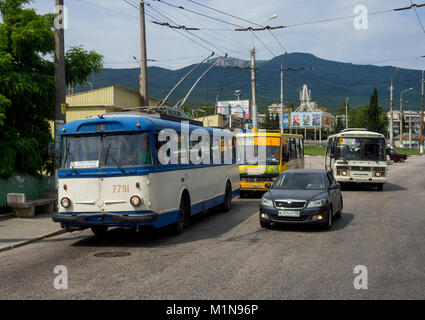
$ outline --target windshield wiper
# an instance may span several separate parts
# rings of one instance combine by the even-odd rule
[[[70,143],[68,143],[67,146],[65,158],[64,163],[66,164],[68,157],[68,155],[70,155],[72,159],[71,160],[75,161],[75,159],[72,153],[69,151],[70,147]],[[79,173],[75,167],[75,166],[72,165],[72,163],[70,163],[70,167],[71,167],[75,174],[79,175]]]
[[[115,159],[109,151],[111,146],[111,142],[108,146],[106,153],[105,160],[105,166],[107,163],[108,156],[112,157],[111,158],[117,166],[123,173],[127,173],[127,171],[121,167],[117,160]]]

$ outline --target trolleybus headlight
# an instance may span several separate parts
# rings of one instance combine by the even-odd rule
[[[380,175],[380,172],[375,172],[375,176],[378,177],[380,177],[381,173]]]
[[[130,199],[130,203],[134,206],[136,207],[140,205],[141,201],[140,197],[136,195],[132,196]]]
[[[69,198],[65,197],[63,197],[60,202],[62,206],[62,207],[67,208],[69,207],[71,202]]]
[[[342,171],[342,175],[345,176],[347,175],[347,171]]]

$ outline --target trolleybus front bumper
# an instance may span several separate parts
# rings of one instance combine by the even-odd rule
[[[128,214],[106,213],[75,214],[58,214],[56,213],[52,215],[53,222],[60,222],[62,226],[67,226],[90,227],[100,225],[106,225],[110,226],[117,225],[136,225],[140,223],[150,223],[155,221],[159,217],[158,213],[136,214]]]

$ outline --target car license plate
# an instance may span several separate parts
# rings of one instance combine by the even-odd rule
[[[248,187],[253,188],[263,188],[263,186],[261,185],[251,185]]]
[[[283,210],[279,210],[278,212],[278,216],[289,217],[300,217],[300,211]]]

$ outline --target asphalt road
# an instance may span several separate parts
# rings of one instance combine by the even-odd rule
[[[310,227],[280,227],[270,230],[262,229],[258,222],[258,210],[259,198],[234,200],[230,213],[209,213],[195,219],[181,236],[172,236],[165,230],[139,233],[119,229],[111,230],[105,239],[96,239],[88,230],[64,234],[22,247],[0,253],[0,298],[5,299],[341,299],[425,299],[425,293],[425,157],[411,157],[405,164],[391,164],[388,182],[382,193],[368,188],[354,188],[343,191],[344,211],[342,219],[335,221],[332,231],[323,231]],[[54,289],[54,267],[62,264],[68,269],[68,290]],[[354,289],[354,267],[363,264],[368,270],[368,289]],[[308,158],[307,167],[322,167],[322,158]]]

